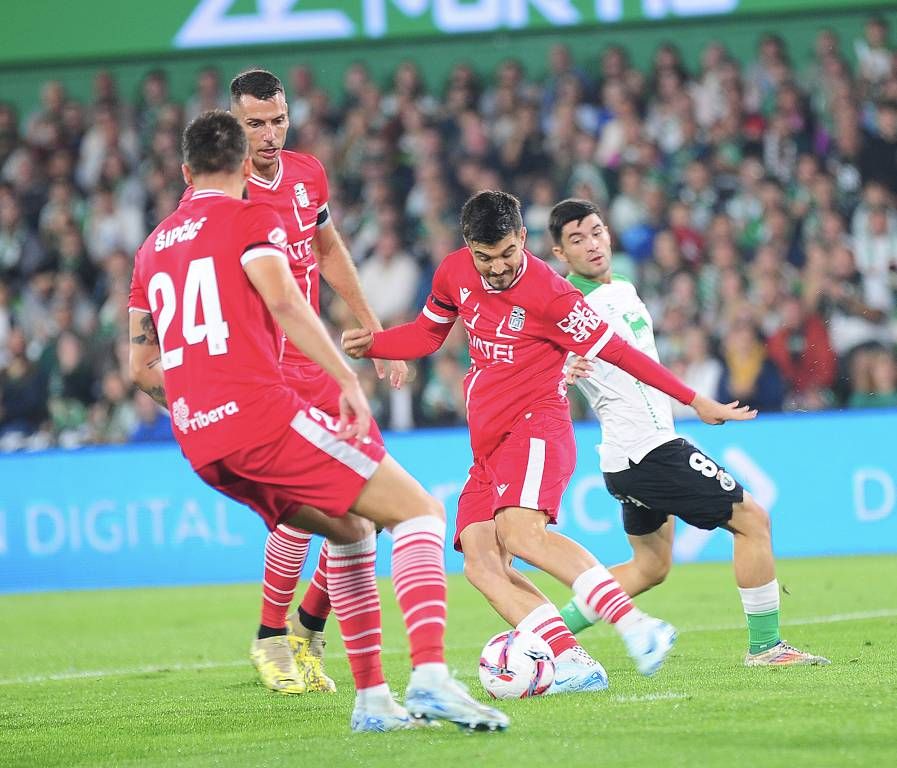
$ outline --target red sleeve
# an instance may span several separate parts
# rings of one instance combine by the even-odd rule
[[[151,311],[149,302],[143,285],[138,272],[137,264],[140,257],[139,250],[135,258],[135,265],[132,275],[128,306],[130,310],[145,312]]]
[[[369,357],[388,359],[414,359],[432,354],[443,344],[458,316],[457,308],[450,297],[449,268],[444,260],[437,269],[433,278],[430,295],[417,318],[412,322],[374,334],[374,342],[368,353]]]
[[[451,330],[452,324],[431,321],[425,313],[426,309],[413,321],[381,332],[374,333],[374,341],[366,357],[396,360],[409,360],[427,356],[439,349]]]
[[[273,208],[263,203],[247,203],[241,207],[234,221],[236,241],[238,245],[238,251],[241,255],[241,264],[244,266],[255,258],[271,255],[278,255],[286,258],[285,247],[287,240],[287,235],[281,218]]]
[[[579,292],[572,290],[554,299],[546,308],[547,332],[548,338],[563,348],[588,359],[598,357],[620,368],[644,383],[654,387],[687,406],[694,400],[696,393],[665,367],[630,345],[617,335],[585,302]]]

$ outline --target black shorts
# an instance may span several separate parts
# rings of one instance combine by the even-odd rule
[[[732,505],[743,501],[744,489],[727,471],[684,439],[677,438],[652,450],[637,464],[630,460],[630,469],[604,474],[607,489],[622,502],[622,516],[625,532],[630,535],[646,535],[659,529],[671,514],[693,526],[708,530],[727,525],[733,513]]]

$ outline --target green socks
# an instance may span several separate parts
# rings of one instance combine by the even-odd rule
[[[580,610],[577,606],[574,598],[569,601],[564,607],[560,609],[560,613],[567,627],[574,635],[589,627],[593,624]]]
[[[752,614],[746,614],[749,635],[750,653],[755,654],[767,650],[780,642],[779,625],[779,611],[777,609],[766,613]]]
[[[749,635],[749,652],[753,654],[767,650],[780,642],[779,625],[779,612],[780,602],[778,581],[774,580],[765,585],[751,588],[738,588],[747,620]]]

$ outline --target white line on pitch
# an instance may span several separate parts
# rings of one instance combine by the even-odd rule
[[[12,678],[0,678],[0,686],[86,679],[94,679],[119,676],[133,676],[168,672],[197,671],[244,666],[248,666],[248,661],[239,661],[203,662],[188,664],[174,663],[105,670],[88,670],[54,673],[46,675],[31,675]],[[883,618],[897,617],[897,609],[892,608],[789,619],[783,622],[783,626],[793,626],[823,624]],[[743,624],[688,626],[679,628],[683,633],[738,630],[743,629]],[[407,653],[405,649],[383,649],[383,655],[391,655]],[[450,646],[455,650],[479,650],[479,646]],[[328,654],[332,658],[343,657],[343,653]]]
[[[651,701],[660,701],[685,699],[689,698],[688,694],[672,692],[661,692],[639,695],[616,696],[612,697],[613,701],[624,703]]]
[[[881,609],[802,618],[793,618],[783,617],[782,626],[793,626],[823,624],[881,618],[888,618],[897,616],[897,608]],[[702,625],[682,628],[682,632],[705,632],[744,629],[744,624],[710,625]]]

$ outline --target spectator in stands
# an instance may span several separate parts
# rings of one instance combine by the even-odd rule
[[[892,343],[893,333],[887,324],[892,298],[889,291],[883,290],[865,277],[856,267],[853,251],[843,246],[836,246],[831,254],[828,273],[822,285],[818,310],[826,318],[833,347],[838,356],[845,356],[858,346],[873,343]]]
[[[0,198],[0,278],[18,288],[25,284],[33,275],[49,266],[45,248],[23,218],[21,208],[16,197]]]
[[[750,319],[744,318],[733,324],[722,340],[723,363],[724,367],[716,397],[723,402],[738,400],[765,412],[782,410],[785,392],[783,379],[775,364],[767,355],[766,348],[760,339],[756,328]]]
[[[807,310],[798,297],[791,295],[782,301],[781,326],[767,341],[767,348],[770,359],[776,364],[781,373],[788,390],[787,397],[792,408],[817,410],[833,403],[831,390],[837,375],[837,360],[832,349],[825,323],[819,314]]]
[[[147,395],[141,391],[136,391],[133,396],[133,404],[137,419],[137,423],[129,438],[129,442],[134,443],[173,441],[170,418],[166,412],[162,409]]]
[[[413,305],[420,276],[420,268],[412,256],[404,250],[398,233],[392,228],[380,232],[374,251],[362,264],[359,269],[360,282],[375,314],[387,326],[402,322],[416,309]]]
[[[529,76],[520,60],[506,60],[484,84],[470,64],[457,64],[443,83],[429,88],[416,65],[405,61],[381,82],[361,61],[346,68],[338,98],[315,84],[316,70],[300,64],[290,74],[293,125],[288,146],[315,153],[330,171],[330,206],[368,282],[398,316],[419,306],[430,274],[444,255],[461,244],[456,211],[467,196],[483,188],[506,188],[525,200],[530,247],[539,253],[546,204],[564,192],[603,201],[615,235],[616,269],[626,271],[656,312],[658,347],[665,362],[688,370],[712,359],[689,348],[737,348],[739,324],[759,324],[788,379],[788,407],[813,408],[828,404],[823,383],[801,389],[812,363],[793,357],[802,337],[809,346],[810,327],[825,323],[841,377],[832,385],[836,400],[848,400],[851,354],[869,344],[897,344],[895,245],[897,233],[897,63],[883,19],[872,17],[856,50],[858,67],[841,50],[836,32],[819,30],[810,61],[791,61],[784,40],[773,34],[762,36],[754,60],[738,61],[718,42],[707,43],[693,78],[675,45],[660,45],[645,72],[634,66],[626,48],[614,44],[600,53],[599,91],[586,74],[589,63],[561,44],[550,49],[546,79]],[[183,191],[178,141],[186,119],[221,100],[219,73],[207,67],[197,73],[194,90],[182,104],[166,69],[148,70],[136,95],[121,87],[113,70],[100,70],[85,101],[49,78],[35,104],[0,104],[0,348],[0,382],[21,429],[0,448],[38,447],[53,439],[46,416],[29,412],[28,395],[45,391],[62,338],[82,337],[81,358],[93,399],[88,424],[65,433],[74,442],[120,439],[127,422],[111,367],[121,372],[128,340],[122,329],[133,245],[175,207]],[[420,366],[418,385],[397,398],[375,379],[364,382],[385,421],[393,426],[464,420],[460,409],[443,405],[448,379],[468,366],[463,338],[450,362]],[[137,434],[151,433],[155,422],[168,434],[167,419],[150,407]],[[323,293],[324,318],[339,326],[344,309]],[[782,292],[801,295],[802,324],[795,324],[793,304]],[[729,370],[741,391],[751,365]],[[753,355],[757,347],[741,339],[741,346]]]
[[[682,356],[678,359],[681,363],[681,368],[677,371],[684,382],[697,393],[709,397],[715,397],[718,391],[723,369],[722,363],[710,354],[710,338],[702,326],[696,324],[689,327],[685,332]],[[674,418],[693,418],[694,414],[689,407],[677,403],[673,404]]]
[[[854,358],[853,390],[848,401],[849,407],[860,408],[897,407],[897,359],[892,351],[884,348],[874,348],[860,351]]]
[[[29,360],[26,354],[27,340],[20,329],[13,329],[8,337],[6,357],[7,362],[0,374],[0,436],[9,433],[18,433],[23,436],[36,432],[48,417],[47,402],[47,382],[40,370]]]

